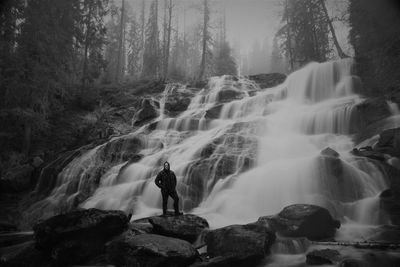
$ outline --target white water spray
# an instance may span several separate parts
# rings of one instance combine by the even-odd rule
[[[262,90],[253,82],[228,76],[212,78],[207,86],[194,97],[186,111],[172,119],[165,115],[165,102],[172,89],[167,87],[160,105],[161,111],[156,128],[150,132],[143,127],[132,135],[142,139],[141,159],[131,164],[118,174],[120,164],[102,176],[97,191],[80,206],[86,208],[95,207],[105,209],[133,210],[135,219],[160,213],[161,196],[154,182],[155,175],[160,171],[165,160],[169,161],[178,178],[178,190],[184,210],[204,216],[213,227],[256,221],[258,217],[277,213],[288,205],[296,203],[309,203],[323,206],[342,221],[360,224],[378,224],[378,194],[386,188],[383,176],[375,166],[362,159],[353,157],[349,152],[354,146],[351,136],[353,108],[363,99],[352,91],[351,59],[320,64],[314,63],[290,75],[284,83],[274,88]],[[340,172],[336,172],[320,153],[327,146],[340,153]],[[60,178],[60,188],[69,181],[65,176]],[[64,192],[55,190],[53,197]],[[213,111],[214,117],[208,114]]]

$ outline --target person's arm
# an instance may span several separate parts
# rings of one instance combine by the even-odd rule
[[[176,173],[172,172],[173,186],[173,188],[176,188],[177,183],[177,179],[175,174]]]
[[[155,183],[157,187],[161,188],[162,181],[161,177],[162,178],[161,172],[159,173],[158,174],[155,180]]]

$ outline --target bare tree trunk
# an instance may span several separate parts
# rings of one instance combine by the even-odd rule
[[[125,0],[122,0],[121,16],[120,23],[120,32],[118,48],[117,62],[116,71],[115,82],[119,83],[120,79],[121,71],[121,59],[123,55],[122,54],[122,45],[124,41],[124,22],[125,4]]]
[[[170,47],[171,40],[172,22],[172,10],[173,12],[172,0],[169,0],[168,13],[168,22],[167,29],[166,44],[165,49],[164,66],[163,70],[164,68],[163,79],[165,80],[167,78],[169,65],[169,61]]]
[[[160,53],[160,48],[158,32],[158,28],[157,26],[157,30],[156,47],[156,55],[157,61],[156,72],[155,76],[158,80],[160,77]],[[159,4],[158,0],[156,0],[155,13],[155,24],[158,25],[158,8]]]
[[[330,29],[336,49],[340,58],[348,58],[349,56],[345,54],[339,44],[334,28],[330,19],[329,16],[324,0],[320,0],[320,3],[323,9],[327,23],[328,23]]]
[[[83,63],[82,82],[82,87],[84,87],[87,85],[87,81],[88,63],[88,53],[90,42],[90,37],[89,39],[91,28],[90,29],[91,24],[92,6],[92,1],[89,1],[89,9],[88,13],[86,26],[85,41],[84,61]]]
[[[288,0],[286,0],[286,11],[287,15],[286,22],[287,25],[286,30],[287,38],[287,42],[289,57],[290,66],[290,70],[293,71],[294,67],[294,62],[292,49],[291,40],[290,26],[289,13],[288,13],[289,11]]]
[[[201,80],[204,78],[205,69],[206,65],[207,42],[208,36],[208,25],[209,13],[207,0],[203,0],[204,8],[204,12],[203,31],[202,50],[202,57],[201,61],[199,77],[198,79]]]
[[[140,19],[141,23],[140,28],[140,39],[141,37],[140,44],[141,45],[140,52],[140,58],[139,56],[140,63],[140,67],[139,73],[142,73],[143,69],[143,60],[145,44],[145,0],[142,0],[141,13]]]

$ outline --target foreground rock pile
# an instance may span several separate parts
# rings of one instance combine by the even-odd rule
[[[336,229],[340,226],[339,222],[333,219],[327,210],[317,206],[303,204],[288,206],[277,215],[261,217],[257,222],[244,225],[232,225],[213,230],[209,229],[208,223],[205,219],[195,215],[188,214],[177,216],[156,216],[129,222],[129,217],[121,211],[91,209],[85,210],[76,210],[68,213],[55,216],[38,223],[33,227],[34,233],[34,239],[24,237],[17,246],[8,239],[6,243],[14,246],[12,253],[2,253],[8,250],[0,247],[2,258],[1,266],[67,266],[76,265],[154,267],[175,267],[186,266],[195,267],[204,266],[255,266],[266,260],[276,239],[277,234],[292,237],[304,237],[315,240],[323,238],[333,238]]]

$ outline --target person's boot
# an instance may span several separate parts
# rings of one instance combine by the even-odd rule
[[[163,214],[160,216],[164,217],[167,217],[168,215],[166,210],[163,210]]]
[[[184,214],[183,213],[178,211],[175,211],[175,216],[179,216]]]

